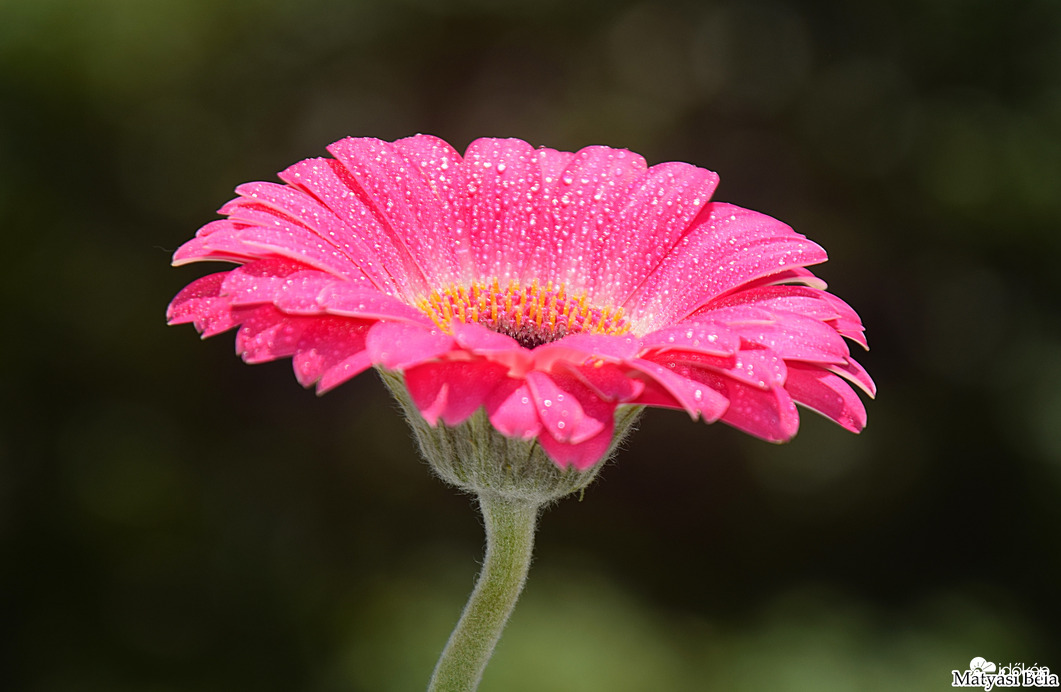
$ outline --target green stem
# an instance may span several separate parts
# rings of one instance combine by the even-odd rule
[[[486,550],[484,562],[478,580],[458,623],[438,661],[427,692],[474,692],[525,583],[530,564],[539,505],[535,502],[503,496],[485,491],[478,495],[486,529]]]

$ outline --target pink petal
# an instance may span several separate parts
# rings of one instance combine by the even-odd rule
[[[435,324],[421,312],[387,295],[362,289],[346,282],[335,282],[325,287],[317,298],[318,304],[328,313],[333,315],[355,317],[366,319],[379,319],[405,321],[431,327]]]
[[[579,444],[598,434],[605,426],[605,422],[587,414],[577,396],[572,390],[572,381],[567,377],[567,388],[561,388],[553,378],[562,376],[555,375],[551,376],[534,370],[526,375],[526,381],[544,429],[543,433],[552,437],[561,442],[571,444]]]
[[[246,212],[251,214],[249,223],[260,223],[261,217],[252,211],[257,207],[269,209],[275,213],[292,219],[304,226],[319,233],[342,223],[334,213],[313,196],[298,188],[288,185],[259,181],[238,185],[235,190],[238,196],[224,205],[218,212],[235,220],[245,220],[242,215]]]
[[[338,363],[328,368],[321,377],[317,384],[317,395],[323,394],[354,377],[367,369],[371,366],[371,361],[367,351],[360,351],[344,359]]]
[[[233,306],[248,306],[269,303],[290,314],[316,315],[324,312],[317,302],[317,297],[324,288],[338,281],[345,281],[332,275],[310,269],[289,260],[277,259],[255,260],[233,270],[224,283],[223,291],[230,295]]]
[[[866,370],[858,363],[849,357],[845,359],[843,363],[835,364],[829,364],[825,369],[835,373],[854,384],[867,393],[872,399],[876,394],[876,386]]]
[[[715,173],[683,163],[671,162],[652,166],[629,188],[625,203],[615,214],[616,229],[599,255],[601,264],[596,271],[594,293],[604,304],[622,305],[628,303],[631,295],[656,269],[682,237],[712,195],[719,179]]]
[[[574,334],[541,346],[531,351],[535,368],[541,370],[549,370],[558,362],[566,362],[580,364],[592,361],[604,361],[619,362],[635,356],[640,349],[640,340],[633,336],[625,335],[619,336],[588,334]]]
[[[689,231],[675,246],[652,274],[623,305],[634,322],[652,326],[665,325],[682,319],[709,301],[732,289],[765,276],[787,269],[826,261],[825,252],[818,246],[771,217],[727,204],[711,203],[705,207]]]
[[[407,388],[413,401],[429,424],[436,425],[440,419],[447,425],[456,425],[465,420],[487,401],[493,391],[505,379],[505,368],[489,361],[456,361],[430,362],[415,366],[405,371],[404,375]]]
[[[526,382],[520,379],[505,378],[491,393],[486,402],[486,409],[492,425],[504,435],[527,440],[538,436],[542,429],[542,424],[537,413],[534,401]]]
[[[803,286],[785,285],[781,286],[765,286],[749,289],[742,288],[724,297],[714,301],[697,311],[693,319],[701,315],[710,317],[712,311],[724,307],[740,305],[753,305],[772,311],[797,314],[825,322],[838,333],[860,344],[864,348],[868,348],[860,318],[851,307],[838,298],[822,290]]]
[[[843,338],[830,325],[815,319],[777,310],[772,312],[750,305],[739,305],[714,310],[701,316],[709,315],[713,319],[721,322],[747,342],[754,343],[770,350],[783,358],[828,363],[843,363],[849,355],[849,350]]]
[[[493,331],[476,323],[465,323],[454,320],[450,328],[459,347],[475,355],[488,357],[491,361],[505,365],[512,376],[521,376],[532,368],[532,351],[523,347],[511,337]]]
[[[320,380],[318,391],[322,392],[361,372],[370,365],[364,352],[365,339],[370,323],[351,319],[327,317],[321,318],[292,317],[279,311],[270,304],[244,310],[241,315],[241,326],[236,339],[237,352],[249,363],[259,363],[292,356],[296,377],[303,386],[309,386]]]
[[[721,417],[726,411],[729,405],[728,399],[713,388],[700,381],[692,379],[684,374],[689,368],[676,367],[672,368],[644,359],[631,360],[629,365],[644,375],[652,384],[657,385],[694,419],[701,418],[706,422],[713,422]],[[667,405],[652,388],[647,388],[637,403],[660,405]]]
[[[730,401],[729,407],[720,420],[743,431],[771,442],[780,442],[789,440],[797,433],[799,422],[798,413],[791,398],[785,390],[779,387],[766,390],[756,388],[726,377],[705,374],[703,378],[706,383],[711,385]]]
[[[275,258],[254,261],[229,272],[221,290],[229,296],[233,306],[251,306],[269,302],[287,314],[310,315],[322,315],[328,313],[365,319],[391,319],[408,321],[426,326],[434,324],[419,311],[391,297],[357,285],[286,259]]]
[[[320,207],[314,199],[304,192],[293,187],[269,183],[260,182],[244,184],[236,188],[236,192],[241,195],[229,201],[219,209],[218,213],[229,217],[230,221],[250,227],[262,226],[267,228],[283,224],[293,226],[309,231],[320,238],[312,224],[313,215],[309,214],[309,223],[301,217],[307,216],[305,207],[301,203],[302,198],[309,204]],[[287,201],[294,206],[294,212],[290,213],[280,206],[269,204],[252,196],[259,191],[268,191],[272,187],[284,192],[282,196],[292,198]],[[324,212],[333,218],[332,222],[337,223],[329,210],[322,208]],[[274,193],[273,197],[281,196]]]
[[[297,351],[304,330],[315,322],[311,319],[289,317],[269,304],[244,310],[241,320],[241,324],[236,336],[236,352],[248,363],[262,363],[294,355]]]
[[[533,277],[526,274],[526,264],[543,248],[539,241],[546,229],[547,220],[541,198],[542,186],[537,154],[528,143],[515,139],[480,139],[471,143],[465,153],[463,168],[467,183],[468,197],[467,217],[475,277],[480,280],[496,277],[503,284],[515,279],[519,284],[528,283]]]
[[[313,315],[323,314],[325,311],[318,301],[318,297],[323,291],[336,283],[336,279],[317,273],[304,272],[288,277],[278,289],[273,301],[277,308],[290,314]]]
[[[449,205],[437,194],[420,168],[391,143],[372,138],[347,138],[331,144],[327,150],[340,161],[360,187],[363,200],[371,207],[396,246],[405,248],[431,286],[446,285],[457,281],[461,274],[450,231],[459,209]]]
[[[454,338],[436,329],[429,329],[423,326],[400,322],[378,322],[369,332],[366,343],[372,362],[391,370],[402,370],[408,367],[438,358],[451,350],[454,345]]]
[[[340,161],[318,158],[299,162],[280,173],[279,177],[289,184],[312,195],[335,214],[342,223],[342,227],[330,228],[326,231],[330,241],[355,261],[359,269],[372,279],[382,291],[411,297],[426,285],[417,265],[403,248],[397,246],[374,212],[361,197],[360,187]]]
[[[787,285],[804,286],[824,291],[829,286],[812,272],[804,267],[790,267],[778,272],[765,275],[742,285],[739,290],[749,290],[766,286]]]
[[[713,309],[741,305],[753,305],[771,312],[777,310],[794,313],[824,321],[838,318],[840,313],[835,305],[827,299],[828,294],[824,291],[803,286],[787,285],[772,285],[753,288],[742,288],[733,293],[711,302],[695,314],[709,314]]]
[[[452,280],[467,284],[475,275],[465,213],[466,182],[464,177],[462,157],[447,143],[439,138],[427,135],[417,135],[394,142],[394,147],[408,160],[416,164],[433,193],[444,222],[437,230],[448,241],[459,271]]]
[[[572,466],[580,471],[588,469],[600,461],[611,447],[614,423],[609,423],[602,431],[593,437],[580,443],[566,443],[558,440],[547,434],[541,435],[538,440],[541,446],[548,456],[561,468]]]
[[[235,233],[247,227],[247,224],[236,222],[229,219],[219,219],[206,223],[196,231],[195,238],[203,238],[217,234],[228,234]]]
[[[628,367],[619,366],[613,363],[599,361],[591,365],[575,365],[568,362],[563,369],[572,374],[592,391],[594,395],[605,401],[620,403],[625,403],[634,401],[641,395],[645,388],[645,381],[628,376]]]
[[[247,363],[259,363],[294,356],[293,365],[297,379],[306,387],[316,382],[318,393],[322,393],[358,374],[371,365],[365,349],[365,338],[371,323],[341,318],[310,318],[289,316],[268,305],[246,310],[236,341],[237,351]]]
[[[697,353],[676,351],[657,356],[651,356],[646,358],[666,365],[677,364],[718,373],[759,389],[767,389],[784,385],[788,373],[785,360],[769,349],[744,349],[732,356],[721,357]]]
[[[757,382],[752,384],[736,379],[732,373],[723,374],[715,370],[683,363],[668,363],[666,367],[646,361],[639,361],[638,365],[646,372],[651,373],[657,381],[668,384],[668,390],[689,410],[689,396],[680,397],[680,387],[701,392],[701,398],[712,402],[722,421],[749,433],[770,441],[782,441],[792,438],[798,428],[798,413],[788,394],[779,386],[763,388]],[[659,368],[654,371],[647,368],[646,364]],[[704,419],[711,423],[714,419],[705,415]],[[670,384],[665,375],[671,378]]]
[[[740,348],[740,337],[726,327],[716,322],[686,322],[685,323],[655,331],[642,338],[642,347],[644,351],[653,350],[659,353],[664,353],[677,350],[719,356],[734,355]]]
[[[597,276],[585,268],[599,265],[601,256],[617,243],[626,241],[619,215],[628,199],[627,190],[648,170],[643,157],[625,150],[591,145],[572,155],[561,172],[552,167],[559,162],[557,156],[538,152],[542,169],[542,200],[548,212],[547,224],[537,243],[548,251],[536,253],[531,259],[528,271],[544,283],[550,281],[567,286],[569,290],[580,292],[597,289]]]
[[[334,279],[336,278],[297,262],[283,258],[255,259],[227,272],[221,290],[231,300],[234,305],[247,306],[270,303],[288,278],[301,272],[308,272]]]
[[[563,172],[575,157],[575,153],[555,150],[547,147],[540,147],[536,152],[538,161],[541,171],[543,186],[557,188],[561,183],[560,179]]]
[[[380,272],[373,261],[376,257],[363,243],[352,238],[346,232],[344,222],[331,210],[305,191],[291,186],[264,182],[256,182],[238,186],[235,191],[241,196],[223,206],[219,212],[230,215],[231,219],[254,225],[272,226],[276,217],[291,219],[312,232],[327,248],[333,248],[349,261],[350,268],[343,275],[352,280],[363,280],[378,289],[386,291],[391,282],[385,273]]]
[[[796,364],[791,364],[785,388],[795,401],[812,409],[833,420],[846,429],[858,433],[865,427],[867,418],[865,407],[847,382],[838,376],[815,367]]]
[[[239,233],[247,227],[243,224],[236,224],[226,219],[212,222],[201,228],[195,237],[181,245],[173,255],[172,264],[178,266],[198,261],[224,261],[240,263],[269,254],[256,247],[245,246],[239,239]]]
[[[479,324],[462,322],[455,320],[451,325],[451,329],[458,344],[465,349],[481,354],[501,353],[516,349],[525,350],[516,340],[509,336],[489,329]]]
[[[538,146],[538,165],[541,169],[542,185],[556,187],[560,185],[560,174],[571,165],[571,160],[576,157],[574,152],[561,152],[546,146]]]
[[[298,382],[307,387],[318,382],[318,393],[334,387],[368,368],[370,364],[364,345],[372,322],[334,317],[317,317],[306,321],[293,360],[293,366]]]
[[[205,276],[192,282],[178,293],[167,308],[167,320],[170,325],[192,322],[197,330],[205,337],[225,331],[235,326],[238,322],[231,312],[229,299],[221,295],[221,287],[229,272],[222,272]]]
[[[251,252],[258,250],[263,255],[267,253],[275,256],[288,258],[340,277],[353,277],[361,274],[360,270],[339,250],[328,244],[322,242],[318,236],[308,229],[296,223],[278,218],[272,226],[250,226],[240,231],[237,236],[239,242]],[[208,246],[214,246],[216,236],[210,236]]]
[[[833,326],[841,335],[846,337],[868,350],[868,343],[864,334],[865,330],[857,313],[845,302],[836,296],[828,293],[823,293],[823,297],[832,304],[839,313],[839,317],[832,321]]]

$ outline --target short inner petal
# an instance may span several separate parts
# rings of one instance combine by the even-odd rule
[[[551,281],[542,286],[537,280],[528,285],[521,285],[512,280],[504,287],[495,279],[491,281],[473,283],[469,286],[453,286],[435,290],[417,302],[417,307],[448,334],[453,320],[468,323],[477,323],[495,331],[512,337],[525,348],[532,348],[578,333],[621,335],[630,332],[630,325],[621,308],[599,307],[588,302],[585,293],[569,293],[563,284],[555,285]]]

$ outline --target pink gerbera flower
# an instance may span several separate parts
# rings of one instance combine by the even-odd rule
[[[420,135],[390,143],[368,138],[346,138],[327,147],[333,158],[303,160],[279,174],[284,184],[261,182],[240,185],[235,199],[175,253],[174,264],[217,259],[240,266],[201,278],[180,291],[167,311],[170,324],[191,322],[207,337],[237,326],[237,351],[249,364],[292,356],[297,380],[323,393],[372,366],[401,374],[413,403],[429,424],[458,425],[480,410],[503,436],[537,441],[557,466],[585,469],[600,461],[612,443],[616,406],[643,405],[682,409],[708,422],[719,420],[766,440],[783,442],[797,433],[797,402],[856,432],[865,427],[866,412],[852,384],[873,395],[875,385],[852,358],[844,337],[866,347],[861,319],[806,268],[827,259],[822,248],[770,216],[711,200],[717,174],[685,163],[647,164],[630,151],[595,146],[573,153],[533,147],[517,139],[479,139],[462,156],[439,138]]]

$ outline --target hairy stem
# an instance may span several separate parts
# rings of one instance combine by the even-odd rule
[[[479,499],[486,530],[486,549],[484,562],[478,580],[458,623],[438,661],[427,692],[473,692],[477,688],[483,673],[525,583],[530,564],[537,518],[540,506],[537,502],[509,497],[486,491],[480,493]]]

